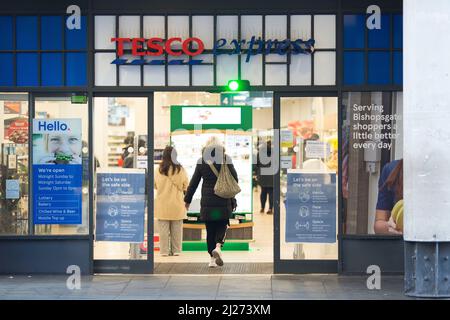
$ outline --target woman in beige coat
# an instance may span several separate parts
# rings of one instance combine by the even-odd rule
[[[164,149],[162,157],[162,161],[154,176],[154,186],[156,190],[155,209],[155,217],[158,221],[160,240],[160,252],[162,256],[172,255],[176,256],[180,254],[182,243],[183,219],[187,218],[184,200],[184,193],[187,189],[189,182],[185,169],[177,162],[177,157],[176,150],[169,146]]]

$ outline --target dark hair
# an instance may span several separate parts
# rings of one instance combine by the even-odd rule
[[[391,190],[394,190],[395,194],[396,201],[402,200],[403,198],[403,159],[400,159],[386,180],[382,188],[387,187]]]
[[[159,168],[159,172],[164,175],[168,176],[170,168],[172,168],[172,174],[175,174],[175,172],[179,173],[182,167],[177,161],[177,154],[175,148],[171,147],[172,146],[167,146],[164,150],[162,156],[162,161],[160,164]]]

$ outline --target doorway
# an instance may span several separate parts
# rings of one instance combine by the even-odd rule
[[[338,244],[337,237],[338,215],[338,158],[339,153],[338,134],[338,97],[334,94],[316,96],[291,93],[275,95],[275,108],[274,127],[279,130],[277,145],[279,165],[274,183],[275,189],[275,232],[274,236],[275,264],[275,273],[336,273],[338,262]]]
[[[223,268],[208,269],[209,256],[206,250],[206,231],[204,225],[199,219],[200,195],[200,185],[197,191],[183,224],[182,254],[175,256],[161,254],[161,232],[157,218],[154,222],[154,243],[155,273],[165,273],[208,274],[212,273],[231,274],[241,273],[258,274],[273,274],[273,211],[268,213],[269,207],[269,198],[264,209],[261,213],[260,196],[261,191],[256,172],[256,159],[259,146],[273,138],[273,92],[212,93],[208,92],[154,92],[154,170],[158,170],[163,149],[169,144],[177,149],[178,160],[186,170],[190,179],[201,154],[201,149],[210,136],[217,136],[225,145],[226,151],[232,158],[239,177],[239,182],[242,192],[237,196],[238,208],[232,217],[223,249],[225,264]]]

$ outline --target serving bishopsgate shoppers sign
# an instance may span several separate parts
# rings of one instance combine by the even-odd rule
[[[111,41],[116,43],[117,53],[118,58],[112,61],[111,64],[124,65],[162,65],[166,64],[173,65],[196,65],[203,64],[203,60],[194,58],[206,52],[204,43],[201,39],[194,37],[183,39],[179,37],[173,37],[168,39],[156,38],[147,39],[143,38],[111,38]],[[215,56],[223,54],[236,55],[245,55],[245,62],[249,62],[252,56],[263,54],[265,55],[272,54],[285,55],[289,53],[294,54],[312,54],[314,51],[315,40],[311,39],[307,40],[298,39],[294,40],[288,39],[281,40],[275,39],[263,40],[254,36],[249,40],[240,40],[234,39],[228,42],[225,38],[219,39],[215,42],[211,53]],[[193,57],[189,59],[172,59],[167,62],[159,57],[166,55],[179,58],[183,55]],[[122,58],[125,53],[125,45],[129,47],[131,44],[131,54],[135,59]],[[128,49],[126,54],[130,54]]]

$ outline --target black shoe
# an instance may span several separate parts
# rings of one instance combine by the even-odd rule
[[[270,209],[265,213],[271,215],[273,213],[272,210],[273,209]]]

